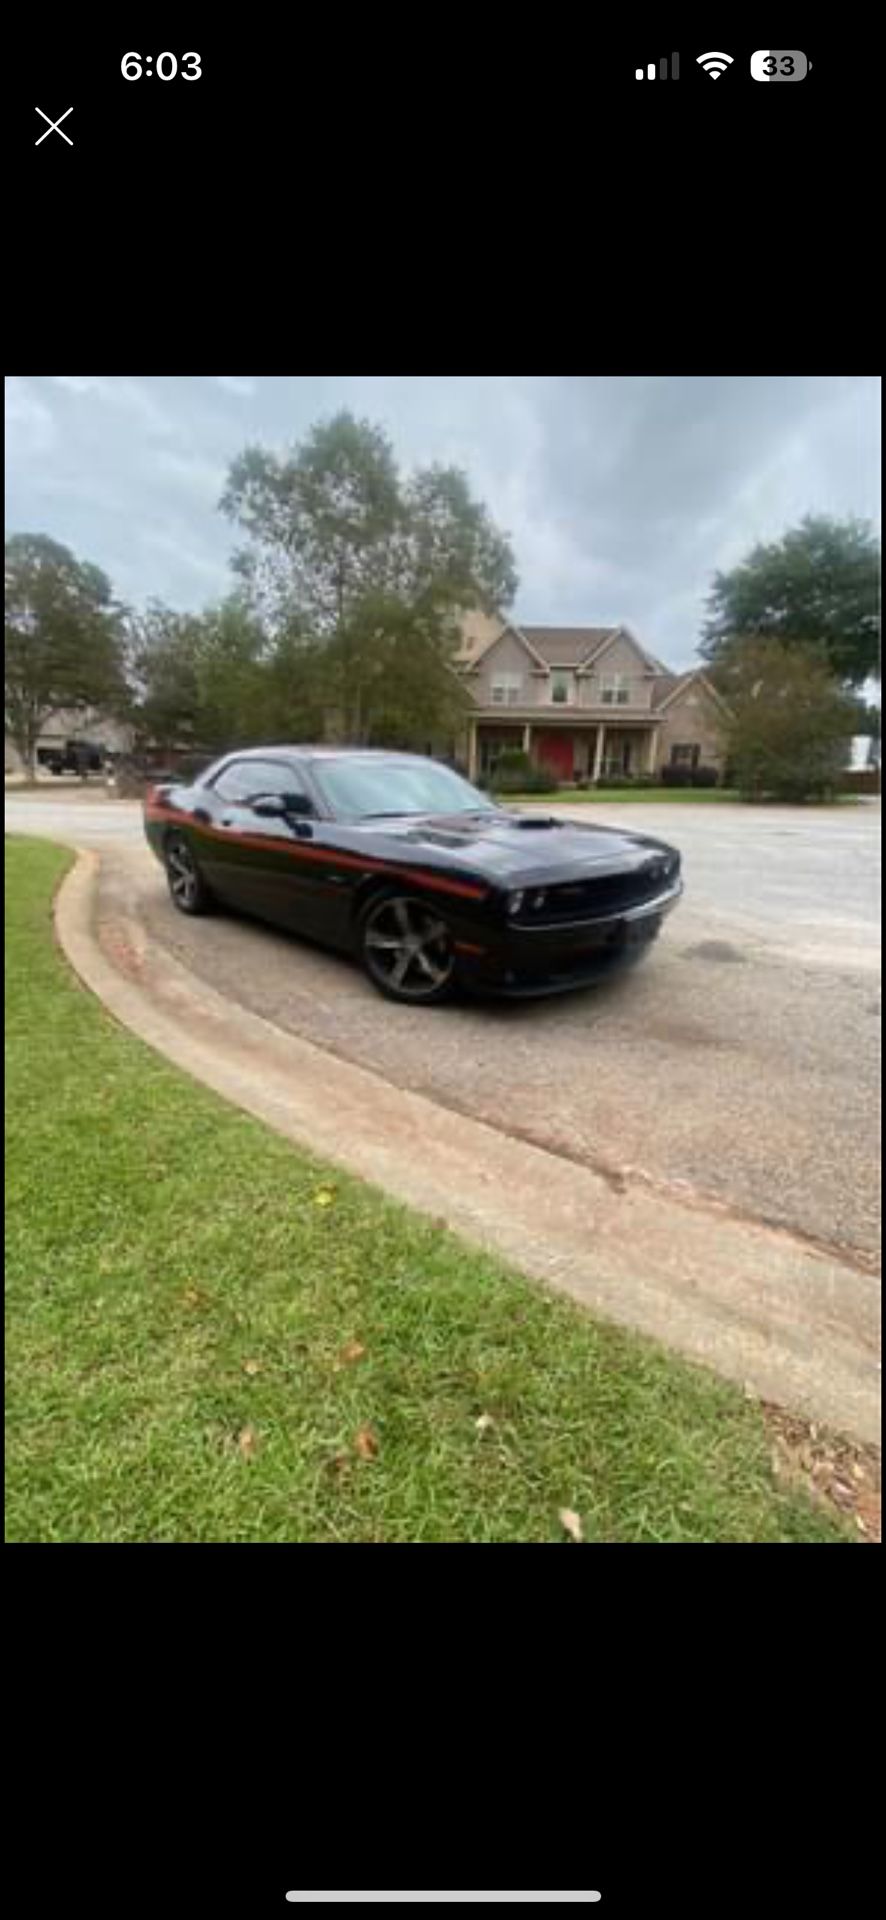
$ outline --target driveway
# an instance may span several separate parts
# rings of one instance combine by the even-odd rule
[[[878,1246],[879,805],[801,811],[667,804],[549,809],[663,835],[683,850],[688,894],[646,963],[629,977],[557,1001],[499,1006],[460,1004],[430,1012],[386,1004],[349,963],[233,917],[190,923],[173,913],[159,869],[144,849],[137,807],[95,797],[7,796],[7,827],[107,849],[102,881],[103,913],[136,909],[150,932],[198,976],[272,1022],[413,1091],[619,1180],[627,1173],[673,1191],[712,1197],[734,1210],[868,1257]]]

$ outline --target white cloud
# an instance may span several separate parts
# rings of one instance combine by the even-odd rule
[[[150,431],[162,436],[179,437],[182,431],[178,420],[164,410],[147,386],[132,378],[116,376],[50,376],[51,384],[61,388],[78,398],[89,398],[121,409],[133,416]]]
[[[100,392],[107,388],[107,383],[99,377],[77,376],[50,376],[52,384],[79,396],[89,393]]]
[[[23,458],[34,455],[40,456],[50,452],[58,442],[58,430],[50,409],[45,402],[23,378],[11,377],[6,382],[5,411],[7,438],[7,455]]]
[[[162,478],[170,481],[214,509],[225,484],[227,469],[223,465],[201,457],[163,449],[155,454],[152,461],[153,471]]]
[[[177,533],[148,527],[140,531],[139,538],[143,546],[167,556],[181,569],[204,578],[213,584],[214,589],[223,588],[229,581],[228,571],[225,564],[200,551]]]
[[[237,397],[250,398],[256,394],[256,381],[250,377],[216,376],[215,380],[217,385],[227,392]]]

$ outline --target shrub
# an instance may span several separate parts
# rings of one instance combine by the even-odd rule
[[[497,766],[490,780],[491,788],[497,793],[549,793],[558,791],[559,782],[553,774],[542,769],[531,767],[525,772],[502,770]]]
[[[667,787],[686,787],[691,784],[693,770],[687,765],[669,764],[662,767],[661,772],[661,783]]]
[[[600,783],[603,787],[615,790],[630,788],[636,784],[632,776],[622,773],[615,773],[610,775],[602,774]]]
[[[692,769],[691,780],[691,785],[696,788],[712,788],[718,785],[719,777],[717,768],[706,765],[700,765]]]
[[[494,765],[494,774],[496,778],[501,774],[516,774],[527,775],[533,771],[532,763],[528,755],[523,750],[514,748],[504,748],[496,757]]]

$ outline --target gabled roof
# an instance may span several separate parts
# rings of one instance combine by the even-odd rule
[[[503,623],[499,632],[490,636],[474,654],[459,660],[459,666],[471,673],[495,646],[507,635],[514,637],[521,643],[532,658],[537,667],[546,669],[548,663],[536,649],[526,631],[511,620]]]
[[[692,682],[698,681],[725,713],[729,711],[727,704],[710,681],[702,668],[689,670],[673,678],[671,686],[665,689],[665,698],[656,701],[654,689],[653,696],[653,707],[660,712],[669,706]]]
[[[524,626],[520,631],[545,664],[550,666],[577,667],[596,654],[606,642],[620,630],[616,627],[556,627]]]
[[[618,639],[626,640],[643,662],[647,673],[652,674],[667,671],[640,644],[631,630],[622,624],[603,627],[523,627],[522,631],[549,667],[565,667],[586,670],[602,657],[608,648]]]
[[[624,639],[632,646],[643,663],[647,675],[671,688],[675,686],[676,678],[659,660],[644,649],[629,628],[622,624],[588,627],[520,625],[514,620],[503,622],[499,631],[489,637],[474,653],[456,655],[456,664],[459,672],[471,674],[506,634],[521,643],[534,663],[535,668],[545,673],[554,667],[587,672],[617,639]],[[653,704],[656,691],[653,687]]]

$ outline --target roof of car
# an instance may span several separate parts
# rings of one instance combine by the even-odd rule
[[[265,758],[270,755],[289,754],[319,759],[344,757],[370,759],[424,759],[428,756],[393,749],[287,743],[269,743],[261,746],[241,749],[232,749],[222,758]]]

